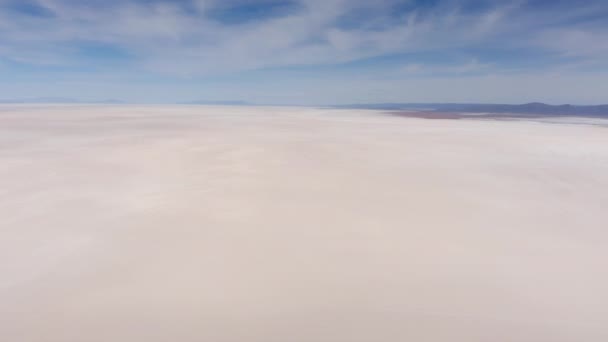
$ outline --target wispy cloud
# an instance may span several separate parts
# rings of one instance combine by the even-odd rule
[[[481,63],[476,59],[472,59],[466,63],[447,65],[443,64],[437,65],[417,63],[406,64],[401,70],[402,73],[406,75],[452,75],[475,74],[481,73],[492,69],[493,65],[489,63]]]
[[[518,54],[525,54],[546,63],[537,63],[551,68],[560,63],[594,61],[596,67],[606,67],[601,63],[608,55],[608,24],[603,20],[608,14],[608,2],[597,0],[588,0],[584,6],[568,1],[545,2],[532,0],[506,3],[499,1],[441,0],[436,2],[404,0],[260,0],[256,1],[184,0],[167,1],[153,0],[115,0],[86,2],[71,0],[0,0],[0,60],[38,67],[80,68],[92,72],[143,73],[189,79],[233,74],[237,72],[306,66],[315,67],[337,66],[363,60],[388,56],[403,56],[403,61],[394,65],[397,74],[424,76],[442,75],[491,74],[512,68]],[[421,54],[443,56],[440,61],[412,60],[412,56]],[[379,62],[377,68],[391,68]]]

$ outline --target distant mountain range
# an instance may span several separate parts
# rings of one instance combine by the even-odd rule
[[[608,105],[572,105],[568,104],[558,105],[553,105],[537,102],[516,105],[510,104],[451,103],[373,103],[353,104],[329,106],[331,108],[365,109],[399,111],[441,112],[452,113],[485,113],[497,116],[536,117],[555,116],[575,116],[608,118]],[[41,97],[37,98],[10,99],[0,100],[0,104],[126,104],[127,102],[112,99],[84,101],[72,98],[52,97]],[[197,101],[181,102],[175,104],[198,105],[257,106],[247,101],[231,100],[221,101],[213,100],[201,100]]]
[[[339,108],[354,108],[365,109],[388,110],[413,110],[445,112],[479,113],[502,114],[519,114],[522,116],[578,116],[601,117],[608,117],[608,105],[552,105],[535,102],[531,103],[517,105],[503,104],[467,104],[445,103],[389,103],[367,104],[355,104],[351,105],[333,106]]]

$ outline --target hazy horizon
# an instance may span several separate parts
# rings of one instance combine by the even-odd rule
[[[265,106],[308,107],[312,108],[317,107],[331,107],[352,106],[352,108],[357,108],[357,106],[376,105],[389,105],[393,104],[398,105],[446,105],[451,104],[464,105],[468,104],[481,105],[516,105],[543,104],[551,106],[561,106],[565,105],[578,106],[606,106],[608,103],[599,103],[595,104],[581,103],[547,103],[538,101],[526,102],[495,103],[487,102],[382,102],[371,102],[367,103],[363,102],[341,103],[273,103],[253,102],[238,100],[195,100],[170,102],[154,101],[126,101],[119,99],[90,99],[44,97],[40,98],[28,98],[0,99],[0,105],[68,105],[72,104],[77,105],[175,105],[203,105],[236,106]]]

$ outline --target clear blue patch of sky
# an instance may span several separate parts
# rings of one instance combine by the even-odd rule
[[[211,9],[205,11],[205,15],[213,20],[226,24],[237,24],[246,23],[254,21],[261,21],[293,14],[303,9],[300,3],[293,1],[264,1],[255,3],[249,2],[233,5],[227,1],[226,3]]]
[[[125,62],[131,60],[132,58],[131,54],[124,49],[117,46],[93,41],[80,41],[70,43],[74,48],[75,57],[81,58],[86,61],[93,62],[97,60],[102,60],[105,62]]]
[[[352,29],[364,28],[369,30],[382,29],[399,24],[403,24],[405,18],[411,13],[416,12],[416,15],[424,15],[425,12],[433,8],[440,2],[439,0],[415,1],[404,0],[400,1],[389,2],[385,7],[378,7],[372,8],[364,6],[354,8],[337,19],[333,26],[338,28],[347,30]]]
[[[40,5],[34,1],[22,0],[14,0],[8,2],[3,5],[0,5],[0,10],[5,10],[14,14],[35,17],[41,17],[45,18],[54,17],[54,13],[45,7]]]

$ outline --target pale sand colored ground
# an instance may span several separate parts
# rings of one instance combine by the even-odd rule
[[[0,110],[0,341],[81,342],[181,341],[238,342],[367,342],[608,341],[608,127],[518,122],[428,120],[393,117],[372,112],[274,108],[185,107],[3,106]]]

